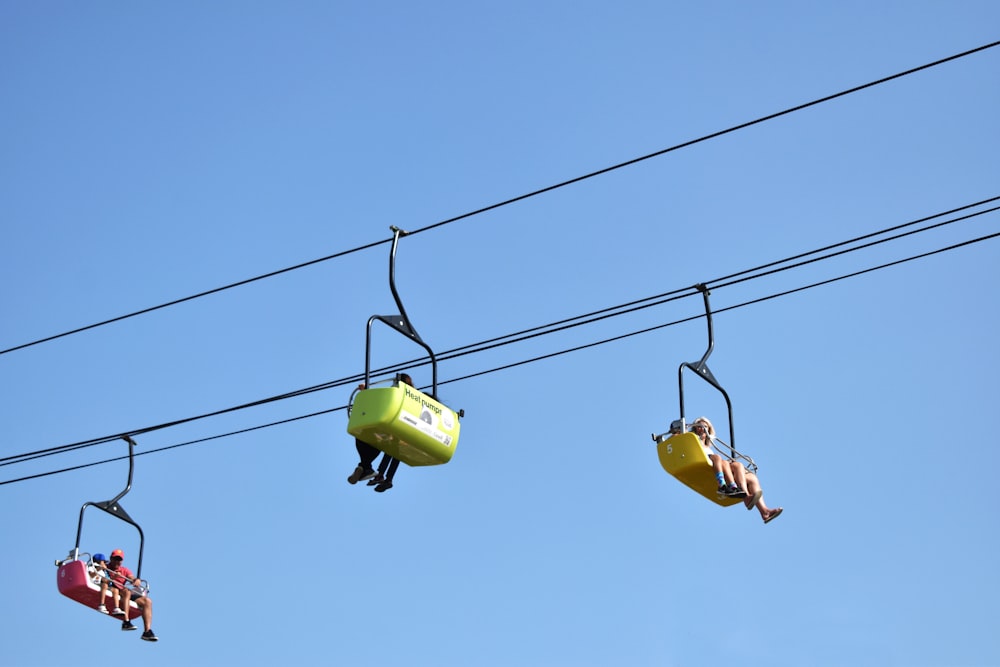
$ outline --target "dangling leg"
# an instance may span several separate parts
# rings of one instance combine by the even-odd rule
[[[355,484],[359,481],[370,479],[376,474],[372,467],[373,462],[380,452],[373,446],[356,438],[356,446],[359,456],[359,464],[347,480],[350,484]]]
[[[748,472],[747,479],[753,490],[753,498],[757,498],[754,504],[757,508],[765,524],[778,517],[783,511],[783,507],[773,508],[768,508],[763,498],[762,488],[756,475]]]
[[[144,631],[140,638],[146,641],[158,641],[158,638],[152,630],[151,626],[152,612],[152,602],[150,598],[146,597],[141,597],[136,600],[137,604],[140,608],[142,612],[142,616],[144,627]]]
[[[376,487],[374,491],[383,492],[393,487],[393,483],[392,481],[399,464],[399,460],[392,457],[387,456],[388,462],[383,461],[387,467],[384,476],[384,481],[380,482]],[[380,472],[382,466],[380,464]]]
[[[122,602],[121,607],[124,612],[124,619],[121,628],[124,631],[134,630],[138,629],[131,623],[129,616],[131,595],[131,591],[128,589],[123,589],[121,592],[121,600]]]
[[[127,611],[122,609],[120,602],[121,594],[118,588],[112,585],[110,590],[111,590],[113,607],[111,614],[115,616],[125,616],[127,621]],[[125,607],[127,610],[127,601]]]
[[[386,478],[386,474],[392,457],[387,454],[383,454],[378,467],[377,473],[367,483],[368,486],[375,486],[383,482]]]
[[[355,440],[356,446],[359,456],[359,465],[360,465],[367,470],[371,470],[373,462],[378,456],[380,452],[376,447],[358,439]]]
[[[105,614],[109,613],[107,609],[105,601],[107,592],[108,585],[106,581],[102,579],[100,593],[100,602],[97,608],[97,610]]]
[[[721,456],[713,454],[708,456],[713,465],[714,475],[717,481],[719,494],[726,495],[729,487],[734,484],[732,472],[727,462],[723,460]]]
[[[740,464],[728,461],[717,455],[712,455],[714,462],[721,470],[725,486],[719,485],[718,494],[730,497],[743,498],[747,494],[736,484],[734,470],[735,468],[742,479],[743,470]]]
[[[752,510],[759,502],[762,502],[762,491],[758,479],[754,473],[747,471],[745,472],[746,486],[748,493],[748,497],[744,499],[745,506],[748,511]]]
[[[731,461],[730,466],[735,483],[730,489],[728,495],[737,498],[746,498],[748,494],[747,491],[747,484],[744,466],[740,463],[736,461]]]

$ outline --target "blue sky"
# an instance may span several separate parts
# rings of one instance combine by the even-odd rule
[[[385,495],[344,482],[357,461],[343,411],[145,455],[153,450],[347,405],[350,385],[139,435],[134,484],[122,504],[142,526],[158,644],[150,645],[57,593],[52,562],[73,547],[81,504],[114,497],[126,480],[122,461],[0,485],[0,522],[12,563],[2,653],[4,665],[60,665],[111,655],[133,655],[144,664],[675,665],[1000,665],[995,629],[997,513],[988,466],[975,466],[996,412],[999,241],[993,239],[718,314],[710,368],[732,397],[738,446],[758,460],[767,502],[786,511],[768,526],[739,507],[720,508],[684,488],[660,468],[651,438],[677,416],[677,367],[705,350],[704,322],[701,303],[696,295],[518,343],[440,361],[441,400],[466,414],[456,455],[447,466],[402,469]],[[983,2],[734,3],[587,2],[1,3],[0,8],[0,220],[0,350],[388,239],[390,225],[415,230],[999,40],[1000,6]],[[991,49],[400,240],[396,283],[415,328],[438,353],[678,289],[999,196],[1000,47]],[[388,286],[388,244],[381,245],[80,333],[1,354],[0,458],[146,428],[361,374],[368,316],[396,312]],[[711,292],[718,310],[997,233],[1000,220],[986,205],[968,220]],[[0,467],[0,482],[121,456],[127,448],[121,441]],[[90,552],[122,548],[133,567],[139,539],[133,528],[91,510],[80,546]],[[422,350],[384,327],[374,329],[373,365],[379,368],[419,358]],[[688,382],[688,418],[706,413],[724,430],[724,403],[715,392]],[[647,329],[645,333],[529,363],[525,361]],[[431,382],[428,366],[411,366],[418,385]]]

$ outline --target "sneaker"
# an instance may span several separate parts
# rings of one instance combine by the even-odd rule
[[[392,488],[393,486],[391,481],[386,480],[379,483],[375,486],[375,491],[380,493]]]
[[[115,616],[126,616],[125,611],[120,608],[116,608],[111,611],[111,614]]]
[[[360,465],[359,464],[347,479],[350,484],[355,484],[359,481],[363,481],[374,477],[376,473],[372,468],[366,468]]]
[[[121,630],[125,631],[129,631],[136,630],[136,626],[129,621],[126,620],[122,622]]]
[[[367,482],[367,486],[375,486],[381,483],[385,480],[384,479],[381,474],[377,474]]]
[[[99,604],[96,610],[102,613],[107,614],[109,613],[105,605],[103,604]]]
[[[727,496],[728,494],[728,489],[726,485],[724,484],[720,484],[717,489],[717,494],[721,496]]]
[[[142,632],[141,639],[153,642],[158,641],[158,637],[155,635],[151,629]]]
[[[729,485],[726,490],[725,495],[729,497],[738,498],[746,498],[748,494],[740,489],[734,485]]]

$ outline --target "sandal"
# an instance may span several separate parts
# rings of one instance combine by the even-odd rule
[[[764,519],[764,523],[766,524],[779,516],[783,512],[783,508],[779,507],[771,512],[768,517]]]

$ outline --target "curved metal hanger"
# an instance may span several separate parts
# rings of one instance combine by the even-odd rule
[[[408,233],[394,226],[390,227],[394,234],[390,253],[389,276],[390,289],[399,311],[399,315],[374,315],[368,320],[366,334],[365,383],[366,388],[370,386],[371,333],[373,321],[378,320],[417,343],[427,351],[430,357],[432,366],[432,389],[431,396],[437,399],[437,361],[433,350],[420,337],[413,326],[403,306],[395,284],[395,257],[399,238]]]
[[[732,455],[736,455],[732,405],[729,395],[718,382],[707,366],[707,361],[714,348],[714,335],[712,313],[709,300],[709,289],[703,284],[696,284],[695,288],[702,293],[705,307],[708,331],[708,347],[699,361],[693,363],[685,362],[681,363],[678,370],[679,386],[680,416],[682,427],[686,427],[683,384],[683,370],[687,368],[703,379],[722,394],[726,402],[728,410],[730,439],[728,445]]]
[[[126,512],[119,502],[131,489],[134,467],[134,451],[135,443],[133,439],[127,435],[122,435],[122,439],[128,443],[129,449],[129,468],[126,486],[120,493],[110,500],[97,502],[87,502],[81,507],[75,544],[73,552],[73,558],[78,557],[85,509],[92,506],[102,510],[123,521],[135,527],[139,533],[140,540],[139,553],[135,574],[137,578],[141,578],[141,573],[144,543],[144,535],[140,526]]]

